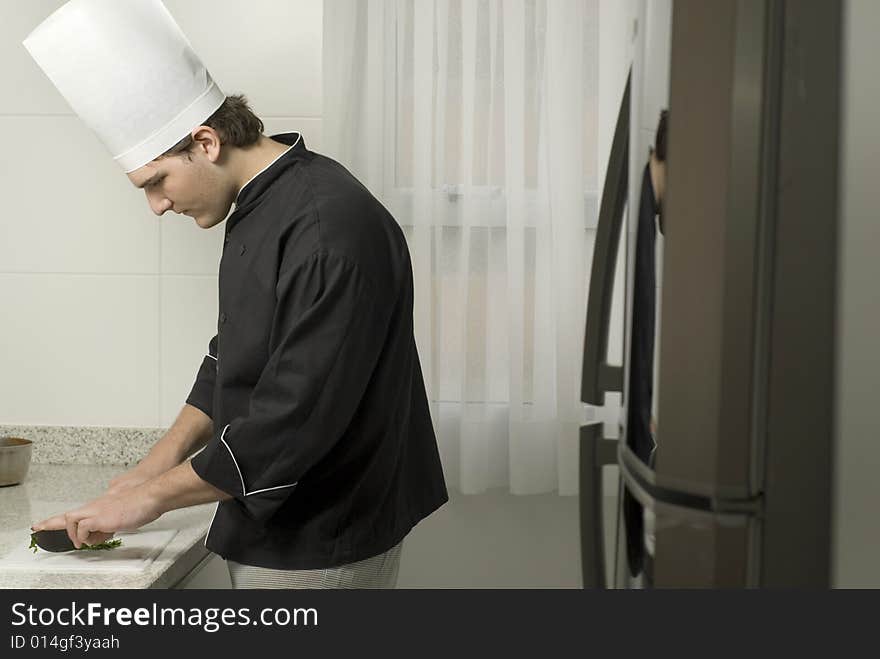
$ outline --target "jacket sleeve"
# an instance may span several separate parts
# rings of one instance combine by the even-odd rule
[[[190,393],[185,402],[190,405],[196,407],[213,419],[213,396],[216,378],[218,336],[216,335],[210,340],[208,351],[203,360]]]
[[[256,521],[269,519],[292,494],[300,478],[329,452],[346,430],[359,405],[382,348],[390,313],[378,303],[372,286],[358,266],[341,256],[317,252],[289,271],[280,271],[276,288],[276,308],[271,329],[269,358],[253,391],[247,415],[232,419],[229,424],[215,430],[215,437],[192,461],[193,470],[204,480],[236,498]]]

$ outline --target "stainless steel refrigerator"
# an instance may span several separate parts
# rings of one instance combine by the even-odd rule
[[[580,463],[581,550],[585,588],[832,586],[832,496],[837,339],[839,205],[838,200],[843,7],[839,2],[674,0],[671,32],[667,177],[664,216],[662,315],[658,322],[655,448],[649,460],[634,450],[623,413],[617,439],[605,439],[600,424],[581,428]],[[626,224],[635,218],[634,177],[640,177],[645,156],[630,149],[631,76],[621,104],[600,206],[585,332],[582,401],[601,407],[608,392],[621,392],[625,409],[631,389],[630,340],[625,341],[623,366],[608,363],[608,338],[615,267],[627,271],[626,337],[631,336],[634,294],[631,263],[617,261],[619,242],[635,240]],[[603,465],[619,466],[617,513],[603,516]],[[603,539],[610,528],[616,537],[611,555],[606,555]],[[627,243],[623,258],[632,259],[633,246]]]

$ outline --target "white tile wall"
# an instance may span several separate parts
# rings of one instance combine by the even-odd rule
[[[168,426],[174,421],[192,387],[197,372],[207,351],[210,339],[216,334],[218,306],[217,276],[161,276],[160,281],[160,339],[161,343],[160,360],[160,426]]]
[[[156,426],[158,418],[159,322],[158,280],[155,276],[133,275],[4,274],[0,275],[0,306],[3,310],[3,322],[0,326],[0,374],[0,419],[3,423],[21,425]]]
[[[0,0],[0,89],[10,93],[4,93],[0,114],[49,114],[72,113],[70,107],[42,72],[21,43],[42,20],[63,4],[65,0]]]
[[[125,273],[157,274],[158,270],[159,223],[146,204],[143,193],[135,189],[107,153],[100,141],[74,116],[31,116],[0,116],[0,141],[5,146],[0,167],[3,215],[0,248],[0,272]]]
[[[670,73],[672,0],[649,0],[646,5],[644,74],[642,95],[641,122],[644,129],[655,130],[660,110],[668,107],[669,77]]]
[[[168,213],[161,218],[161,274],[166,275],[217,275],[225,231],[225,222],[207,230],[200,228],[190,217]]]
[[[217,273],[224,226],[205,231],[173,214],[157,218],[92,133],[78,119],[21,45],[22,39],[65,0],[0,0],[0,88],[9,90],[0,109],[0,200],[0,301],[5,319],[0,325],[0,343],[6,348],[0,356],[0,423],[43,425],[155,426],[170,424],[182,405],[217,322]],[[168,7],[221,87],[228,93],[245,92],[269,133],[301,131],[310,150],[322,150],[321,87],[322,0],[257,0],[244,4],[230,0],[165,0]]]
[[[165,0],[166,5],[219,85],[228,94],[245,93],[259,116],[295,116],[320,117],[322,113],[322,0],[250,0],[246,3],[229,0]]]

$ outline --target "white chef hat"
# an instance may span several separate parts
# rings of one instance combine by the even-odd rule
[[[70,0],[41,23],[22,43],[78,115],[97,135],[127,173],[148,163],[168,150],[214,113],[224,101],[225,97],[166,8],[160,0]]]

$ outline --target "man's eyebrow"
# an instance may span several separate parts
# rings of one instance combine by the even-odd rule
[[[148,185],[152,184],[156,179],[160,178],[163,174],[161,173],[157,173],[139,185],[136,185],[136,188],[142,189]]]

